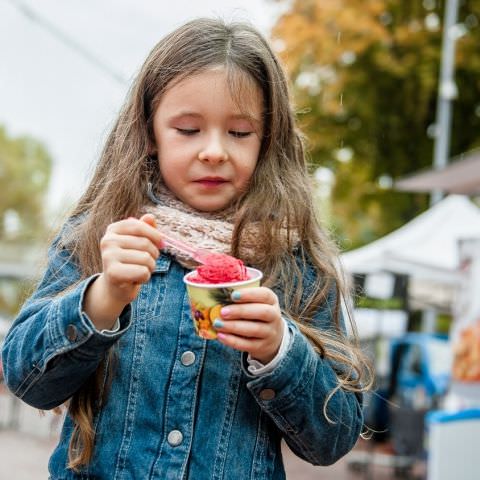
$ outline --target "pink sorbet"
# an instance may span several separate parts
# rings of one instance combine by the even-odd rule
[[[189,280],[194,283],[211,284],[215,284],[248,280],[249,276],[246,268],[242,260],[236,258],[225,254],[215,253],[211,253],[206,256],[205,260],[205,264],[201,265],[196,269],[195,273],[189,276]]]

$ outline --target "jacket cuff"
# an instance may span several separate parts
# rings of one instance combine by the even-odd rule
[[[286,405],[296,401],[297,397],[310,384],[314,377],[317,369],[317,362],[322,361],[308,341],[301,333],[293,322],[288,321],[288,325],[290,332],[290,345],[285,355],[275,369],[270,372],[260,376],[254,376],[248,372],[248,365],[246,361],[246,354],[243,358],[242,365],[244,372],[251,380],[247,383],[247,387],[261,406],[268,409]]]
[[[88,316],[83,310],[83,303],[86,291],[99,274],[96,274],[82,281],[73,289],[58,297],[55,302],[54,321],[50,322],[49,331],[51,343],[55,354],[61,353],[75,349],[88,342],[89,351],[95,354],[101,355],[127,330],[131,323],[131,308],[128,304],[119,316],[120,328],[117,332],[107,332],[103,333],[97,330]]]

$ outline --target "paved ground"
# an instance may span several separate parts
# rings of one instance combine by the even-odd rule
[[[30,434],[6,430],[8,431],[0,431],[0,480],[46,480],[48,477],[48,470],[47,466],[49,456],[54,446],[54,440],[34,436]]]
[[[48,476],[47,464],[49,456],[55,445],[55,437],[39,437],[32,434],[10,430],[2,430],[0,434],[0,480],[46,480]],[[287,479],[293,480],[389,480],[394,478],[391,469],[386,467],[377,467],[369,473],[354,473],[348,467],[348,460],[354,453],[350,454],[335,465],[328,467],[314,467],[296,458],[286,447],[284,452],[287,474]]]
[[[61,418],[49,412],[41,415],[38,410],[31,408],[15,399],[4,391],[0,391],[0,480],[46,480],[48,476],[48,460],[55,445]],[[380,464],[373,468],[369,468],[366,472],[353,472],[349,466],[354,459],[362,458],[368,448],[374,445],[370,442],[361,442],[356,449],[334,465],[327,467],[314,467],[298,458],[285,446],[283,450],[287,475],[288,480],[389,480],[395,478],[391,467],[387,466],[392,457],[380,451],[380,447],[375,447],[375,463]],[[420,464],[416,470],[416,477],[409,478],[424,479],[424,473]]]

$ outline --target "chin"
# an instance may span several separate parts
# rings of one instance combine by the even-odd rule
[[[203,200],[193,201],[187,202],[189,205],[197,210],[205,212],[213,212],[222,210],[226,208],[231,205],[231,200],[217,199],[218,200],[213,199],[207,200]]]
[[[204,212],[213,212],[222,210],[226,208],[229,204],[200,204],[196,205],[190,205],[197,210]]]

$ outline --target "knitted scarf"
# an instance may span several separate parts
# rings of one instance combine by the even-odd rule
[[[148,195],[153,203],[144,207],[143,211],[154,215],[159,229],[172,234],[178,238],[200,248],[214,252],[230,254],[231,250],[232,235],[234,226],[234,210],[230,208],[216,212],[203,212],[196,210],[179,200],[164,186],[157,188],[154,195],[150,185]],[[258,241],[257,229],[252,228],[242,236],[241,257],[247,264],[251,264],[254,258],[255,246]],[[173,255],[180,264],[186,268],[193,269],[198,265],[192,258],[172,247],[168,246],[163,249]]]

